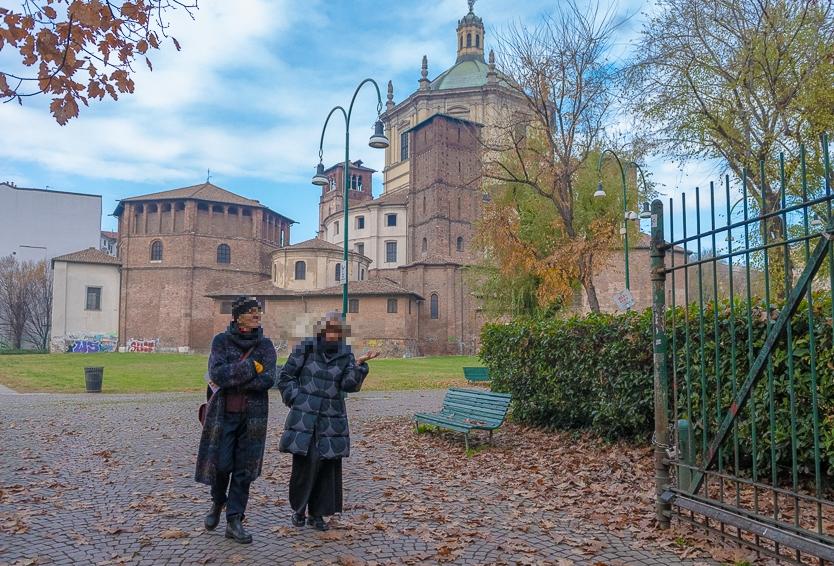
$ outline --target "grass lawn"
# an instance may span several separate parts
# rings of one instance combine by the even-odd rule
[[[0,355],[0,383],[19,392],[46,392],[77,393],[85,391],[84,367],[104,367],[103,393],[161,392],[170,391],[200,391],[206,386],[203,377],[206,370],[206,356],[171,354],[111,353],[91,354]],[[406,359],[380,359],[369,362],[371,372],[362,390],[392,390],[442,388],[466,384],[461,367],[481,365],[477,358],[465,356],[446,356]]]

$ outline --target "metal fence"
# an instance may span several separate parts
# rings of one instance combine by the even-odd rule
[[[834,564],[834,301],[834,249],[830,240],[834,230],[828,138],[824,136],[811,158],[801,146],[796,159],[787,162],[783,154],[773,163],[761,162],[755,175],[745,171],[734,185],[728,175],[720,188],[711,184],[708,191],[695,190],[694,203],[682,197],[679,204],[652,202],[652,267],[655,339],[655,457],[658,519],[666,526],[672,518],[690,523],[789,563]],[[742,197],[733,205],[731,195],[737,189]],[[683,305],[675,288],[683,287]],[[686,249],[686,254],[667,253],[674,249]]]

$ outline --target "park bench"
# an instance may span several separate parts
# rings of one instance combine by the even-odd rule
[[[466,380],[473,383],[482,382],[486,382],[490,381],[489,370],[485,367],[464,367],[463,369]]]
[[[442,408],[438,413],[417,413],[414,417],[416,427],[421,423],[459,432],[464,434],[466,449],[469,450],[469,433],[473,430],[488,430],[491,441],[493,431],[501,426],[505,419],[511,399],[511,394],[496,393],[479,389],[457,388],[451,388],[447,391]]]

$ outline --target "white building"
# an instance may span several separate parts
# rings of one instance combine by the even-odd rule
[[[53,295],[50,348],[51,352],[76,352],[85,353],[115,350],[118,343],[120,276],[120,260],[92,247],[52,259],[53,279]]]
[[[14,254],[18,260],[41,261],[89,247],[100,248],[101,231],[102,197],[97,195],[18,187],[11,183],[0,183],[0,257]]]

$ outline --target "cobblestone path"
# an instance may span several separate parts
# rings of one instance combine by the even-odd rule
[[[273,395],[264,475],[253,484],[246,524],[256,540],[246,547],[224,538],[224,521],[215,532],[204,532],[201,520],[209,504],[208,489],[193,482],[193,467],[199,436],[196,411],[201,396],[194,394],[114,395],[0,395],[0,429],[3,441],[0,457],[0,564],[280,564],[303,565],[334,564],[539,564],[646,565],[693,564],[665,551],[649,551],[594,525],[581,525],[556,510],[541,515],[538,527],[521,529],[510,511],[495,496],[495,488],[488,480],[462,486],[458,503],[450,503],[447,517],[421,516],[419,500],[404,511],[397,501],[397,473],[362,436],[362,428],[380,417],[403,416],[440,407],[443,391],[387,393],[360,393],[349,397],[354,453],[345,463],[346,510],[328,533],[290,527],[286,490],[291,458],[277,452],[277,440],[286,411]],[[426,471],[425,500],[432,501],[430,470]],[[439,520],[445,524],[442,532],[436,528]]]

